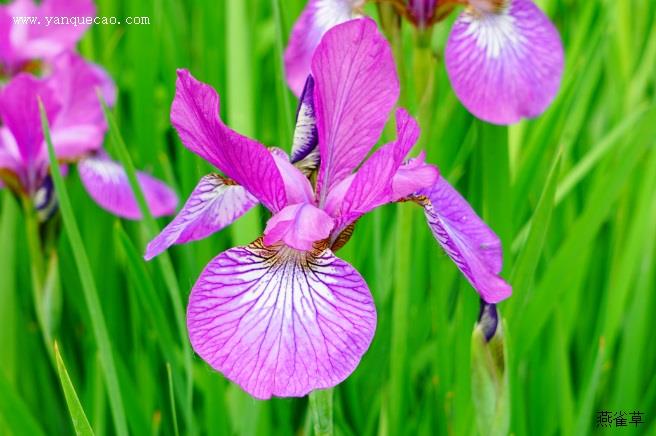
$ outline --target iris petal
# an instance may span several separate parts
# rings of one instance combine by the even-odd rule
[[[205,361],[256,398],[303,396],[313,390],[332,387],[344,380],[356,367],[373,339],[376,323],[376,311],[366,283],[352,266],[333,255],[330,250],[314,253],[299,252],[284,246],[266,247],[257,242],[248,246],[236,247],[222,253],[209,263],[192,289],[187,310],[187,324],[193,348]]]
[[[97,155],[84,158],[79,162],[78,169],[82,183],[90,195],[101,207],[118,216],[130,219],[141,219],[141,213],[139,207],[128,180],[127,175],[123,167],[110,159],[103,152]],[[155,217],[174,214],[178,199],[175,193],[162,182],[145,173],[137,172],[137,178],[151,212]]]
[[[332,27],[340,23],[347,21],[355,16],[353,11],[352,0],[310,0],[297,21],[293,27],[288,46],[284,56],[286,78],[291,89],[297,96],[301,94],[307,77],[310,72],[310,67],[312,56],[324,33]]]
[[[104,99],[110,104],[114,102],[116,93],[115,86],[107,74],[97,66],[72,53],[65,53],[53,60],[53,72],[47,79],[47,84],[56,96],[61,105],[61,109],[51,127],[52,138],[58,158],[71,160],[101,147],[106,129],[106,124],[100,102],[96,93],[97,88],[101,90]]]
[[[362,161],[380,137],[382,130],[399,95],[399,83],[390,46],[383,36],[379,33],[375,22],[367,18],[348,21],[336,26],[325,34],[315,53],[312,64],[312,72],[315,82],[315,103],[321,160],[317,186],[321,205],[331,188],[349,175]]]
[[[291,156],[291,162],[295,164],[304,159],[308,158],[310,154],[315,155],[308,159],[314,163],[318,163],[318,153],[317,149],[318,141],[318,136],[314,103],[314,78],[309,74],[303,92],[299,100],[299,105],[297,110],[296,121]]]
[[[190,195],[186,203],[176,217],[148,244],[145,256],[146,260],[150,260],[174,244],[180,244],[205,238],[229,225],[257,204],[257,199],[247,192],[243,187],[231,183],[222,177],[214,174],[203,177]]]
[[[171,110],[171,121],[178,133],[184,145],[214,165],[228,176],[246,189],[274,213],[280,210],[287,204],[284,182],[271,154],[263,145],[232,130],[223,123],[219,116],[219,95],[208,85],[198,81],[187,70],[179,70],[176,86],[176,94]]]
[[[486,121],[497,124],[512,124],[525,117],[534,117],[542,113],[554,98],[560,86],[563,67],[563,48],[558,31],[540,9],[530,0],[511,0],[508,5],[497,12],[488,12],[470,7],[463,12],[453,27],[446,46],[445,57],[447,71],[456,94],[466,108],[476,116]]]
[[[72,50],[89,26],[88,24],[75,22],[76,25],[54,24],[47,25],[46,16],[51,20],[65,17],[82,21],[82,18],[95,16],[95,7],[92,0],[45,0],[39,4],[32,0],[17,0],[6,6],[10,16],[21,17],[37,17],[42,25],[13,25],[9,34],[10,51],[9,56],[5,56],[4,61],[14,67],[21,62],[33,59],[50,59],[67,50]]]
[[[464,275],[485,301],[489,303],[496,303],[510,296],[512,289],[503,279],[498,276],[502,267],[502,251],[501,242],[496,234],[486,225],[465,200],[443,177],[439,177],[438,181],[433,187],[419,192],[427,199],[424,204],[426,217],[430,228],[434,236]]]

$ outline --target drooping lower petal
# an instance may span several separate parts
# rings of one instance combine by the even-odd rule
[[[185,146],[202,157],[222,171],[229,177],[245,188],[268,208],[274,212],[281,210],[287,203],[284,182],[271,154],[263,145],[232,130],[223,123],[219,116],[219,96],[213,88],[197,80],[186,70],[178,70],[178,78],[176,84],[176,95],[171,108],[171,121]]]
[[[486,10],[471,6],[466,9],[453,26],[445,51],[446,68],[456,94],[466,108],[476,116],[486,121],[497,124],[512,124],[526,117],[534,117],[542,113],[554,98],[560,86],[563,67],[563,48],[558,31],[540,9],[530,0],[507,0],[502,8]]]
[[[290,88],[297,96],[301,95],[307,77],[310,72],[310,67],[312,56],[324,33],[334,26],[355,17],[354,5],[358,1],[350,0],[310,0],[294,26],[284,56],[286,78]]]
[[[320,253],[299,252],[284,246],[266,247],[257,242],[248,246],[234,248],[222,253],[209,263],[191,291],[187,313],[187,324],[193,349],[209,364],[256,398],[267,399],[272,396],[287,397],[301,397],[314,390],[335,386],[353,372],[372,340],[376,324],[376,311],[366,283],[353,267],[326,250]]]
[[[317,184],[317,190],[322,205],[329,191],[359,165],[380,137],[382,130],[399,95],[399,83],[390,45],[378,31],[376,23],[368,17],[349,21],[334,27],[325,34],[316,50],[312,63],[312,72],[315,82],[314,94],[321,162]]]
[[[174,244],[180,244],[205,238],[229,225],[257,204],[257,199],[250,194],[242,187],[231,182],[216,174],[211,174],[203,177],[194,189],[183,207],[176,217],[148,244],[145,256],[145,260],[150,260]]]
[[[481,219],[466,201],[441,175],[436,184],[431,188],[424,190],[418,194],[425,196],[423,203],[428,224],[434,236],[464,275],[485,301],[489,303],[496,303],[510,296],[512,289],[499,275],[502,267],[502,249],[501,242],[498,237]]]
[[[288,206],[273,216],[268,222],[264,234],[263,240],[265,244],[272,245],[278,242],[282,242],[291,247],[303,251],[310,251],[313,247],[314,243],[328,238],[335,223],[333,219],[324,211],[308,203],[301,203]]]
[[[127,219],[140,219],[142,215],[124,169],[119,163],[115,162],[102,152],[96,155],[84,158],[78,164],[78,169],[82,183],[87,191],[96,203],[113,214]],[[149,209],[153,216],[158,217],[174,214],[178,200],[176,194],[164,183],[145,173],[137,172],[137,179],[145,197]]]

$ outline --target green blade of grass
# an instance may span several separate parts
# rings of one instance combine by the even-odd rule
[[[184,416],[190,431],[193,433],[193,383],[192,352],[187,338],[186,327],[184,319],[184,310],[181,298],[181,292],[173,265],[167,251],[158,256],[157,261],[169,294],[172,305],[180,342],[183,352],[186,377],[186,398],[184,412]],[[125,170],[132,190],[139,206],[144,225],[150,237],[154,237],[158,232],[158,227],[145,199],[145,196],[137,180],[136,169],[115,120],[101,94],[98,95],[107,122],[114,147]]]
[[[273,12],[273,17],[276,25],[275,58],[277,59],[276,78],[276,90],[278,103],[281,107],[280,113],[284,121],[281,128],[278,129],[280,133],[279,135],[281,143],[278,145],[283,149],[287,149],[292,145],[290,140],[293,128],[291,103],[289,93],[285,83],[285,68],[283,60],[284,58],[284,38],[283,34],[284,25],[281,13],[280,0],[271,0]]]
[[[509,315],[513,313],[518,304],[526,301],[528,292],[533,285],[534,277],[542,251],[551,219],[553,209],[558,178],[558,171],[562,153],[562,149],[555,156],[545,183],[545,187],[536,206],[535,211],[528,224],[528,235],[523,248],[516,260],[510,279],[515,295],[511,301]]]
[[[519,355],[523,354],[533,343],[567,288],[561,284],[572,272],[569,267],[576,257],[582,246],[587,246],[595,235],[610,212],[612,204],[616,199],[643,151],[640,142],[632,142],[628,147],[616,150],[621,153],[622,159],[614,161],[606,171],[613,176],[601,179],[591,191],[585,210],[572,226],[569,231],[569,236],[563,243],[550,263],[548,268],[526,310],[521,313],[518,328],[524,335],[524,341],[519,344],[521,348]]]
[[[174,431],[175,436],[179,436],[179,433],[177,417],[175,403],[175,399],[173,385],[172,372],[170,363],[167,362],[166,366],[167,372],[167,376],[169,397],[169,401]]]
[[[57,342],[54,342],[54,353],[59,377],[75,431],[78,436],[92,436],[94,433],[87,418],[71,380],[65,366],[58,347]]]
[[[50,171],[54,184],[66,232],[71,245],[80,280],[94,335],[98,348],[110,402],[116,433],[121,436],[128,436],[127,426],[114,358],[112,354],[111,345],[100,303],[97,288],[91,271],[91,267],[82,240],[73,211],[72,207],[55,153],[51,138],[47,116],[43,104],[39,101],[42,128],[47,145],[50,164]]]
[[[138,301],[143,307],[144,311],[150,319],[158,334],[158,339],[163,353],[169,360],[174,358],[173,350],[177,350],[178,346],[173,338],[171,331],[170,323],[166,315],[165,309],[162,305],[153,284],[152,278],[150,277],[142,259],[128,235],[119,221],[117,221],[115,227],[115,233],[117,241],[126,257],[126,266],[128,271],[132,277]]]
[[[24,434],[25,435],[44,436],[45,434],[41,427],[24,402],[9,383],[5,376],[4,372],[0,370],[0,415],[13,434],[18,435]]]

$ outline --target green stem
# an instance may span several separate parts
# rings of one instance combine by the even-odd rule
[[[312,416],[316,436],[332,436],[334,432],[333,419],[333,388],[322,390],[316,390],[310,393],[309,397]]]
[[[26,196],[23,200],[23,205],[27,243],[30,260],[30,265],[32,285],[32,291],[37,321],[41,331],[44,344],[53,365],[55,361],[52,349],[52,333],[46,319],[43,302],[44,294],[44,287],[46,280],[46,274],[45,263],[43,248],[39,232],[39,224],[37,216],[33,206]]]
[[[285,85],[284,49],[284,27],[282,19],[280,4],[280,0],[272,0],[272,7],[274,15],[274,19],[276,26],[276,57],[278,60],[278,65],[276,69],[276,81],[277,85],[276,90],[279,104],[282,106],[281,114],[284,121],[282,129],[279,129],[280,135],[280,142],[279,146],[284,149],[292,145],[290,137],[293,127],[291,104],[288,91]]]

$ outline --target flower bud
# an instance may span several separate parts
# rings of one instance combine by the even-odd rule
[[[499,321],[496,305],[481,301],[481,309],[478,321],[475,326],[472,337],[471,361],[472,381],[472,395],[476,412],[477,425],[480,433],[488,435],[507,435],[509,429],[510,407],[508,374],[506,368],[507,352],[503,335],[503,323]]]

